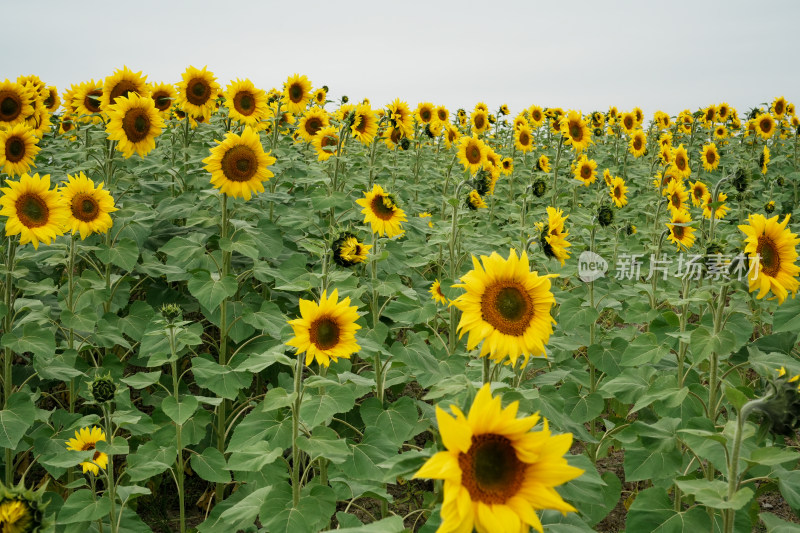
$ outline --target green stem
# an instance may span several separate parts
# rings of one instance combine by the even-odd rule
[[[743,438],[743,426],[753,409],[764,402],[767,398],[758,398],[747,402],[741,409],[737,421],[736,429],[734,434],[732,451],[729,458],[728,471],[728,481],[727,498],[729,501],[733,498],[739,487],[739,460],[741,445]],[[724,513],[724,533],[732,533],[734,530],[735,514],[735,510],[726,510]]]
[[[16,240],[10,238],[6,239],[7,247],[6,270],[4,289],[4,301],[7,313],[3,319],[3,332],[8,333],[12,332],[14,314],[13,310],[14,301],[13,273],[15,262]],[[13,361],[14,353],[7,345],[3,350],[3,400],[4,409],[8,407],[8,403],[13,389]],[[13,485],[14,476],[13,461],[14,457],[13,452],[9,447],[5,449],[5,484],[8,488]]]
[[[555,162],[553,170],[553,190],[552,199],[551,203],[554,208],[556,207],[557,191],[557,182],[558,170],[561,156],[562,152],[563,139],[563,135],[559,134],[559,141],[557,149],[557,153]]]
[[[299,433],[300,410],[302,398],[302,378],[304,363],[302,354],[298,354],[294,378],[294,388],[295,398],[292,407],[292,489],[293,507],[298,508],[300,497],[300,451],[297,445]]]
[[[107,491],[109,495],[110,505],[110,510],[109,514],[111,529],[111,533],[117,533],[118,529],[118,523],[116,519],[116,489],[114,477],[114,472],[113,455],[108,454],[108,462],[106,470],[107,483],[108,483]],[[102,407],[105,422],[107,442],[113,443],[113,428],[107,404],[104,403]]]
[[[220,304],[219,353],[219,364],[223,366],[227,364],[227,336],[228,332],[227,315],[228,300],[226,296]],[[218,408],[216,429],[217,445],[218,450],[224,455],[225,449],[226,416],[227,408],[226,400],[223,399]],[[228,235],[228,198],[226,194],[221,194],[221,220],[220,241],[226,239]],[[225,280],[229,274],[231,256],[230,251],[222,251],[221,279]],[[216,490],[216,500],[219,504],[224,497],[225,483],[217,483],[215,488]]]
[[[185,510],[185,495],[184,490],[185,474],[185,465],[183,456],[182,433],[182,424],[176,424],[176,439],[177,453],[176,468],[177,472],[176,479],[176,483],[178,492],[179,506],[180,533],[185,533],[186,529]],[[176,401],[179,399],[179,386],[176,343],[175,336],[175,326],[172,324],[168,324],[168,336],[170,347],[171,356],[170,361],[173,384],[173,395]]]
[[[718,378],[719,355],[715,349],[711,354],[710,366],[709,389],[709,402],[707,407],[710,420],[714,423],[717,417],[717,390],[719,386]],[[724,285],[721,289],[713,315],[713,333],[714,337],[718,336],[722,328],[724,310],[726,305],[728,285]]]
[[[449,244],[449,262],[450,279],[455,281],[456,275],[456,242],[458,230],[458,217],[459,195],[462,187],[470,181],[465,179],[456,187],[455,194],[455,201],[453,205],[451,227],[451,232]],[[449,335],[448,344],[449,342],[449,354],[453,353],[455,349],[457,328],[456,319],[456,309],[454,305],[449,307],[450,312]]]

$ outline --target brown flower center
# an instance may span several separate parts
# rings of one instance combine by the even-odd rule
[[[336,151],[339,140],[337,135],[333,134],[329,134],[322,137],[320,143],[320,147],[323,152],[329,153],[333,153]]]
[[[496,282],[486,288],[481,300],[481,308],[482,318],[501,333],[516,336],[522,336],[528,328],[534,315],[534,309],[532,299],[521,283],[511,280]]]
[[[394,202],[389,198],[378,194],[373,199],[370,205],[371,210],[376,217],[382,220],[390,220],[394,217],[395,209]]]
[[[530,137],[527,133],[527,132],[522,131],[519,135],[519,141],[520,145],[524,146],[528,146],[530,142]]]
[[[483,114],[479,114],[475,116],[474,120],[475,128],[478,129],[482,129],[485,125],[485,120]]]
[[[773,240],[765,235],[763,235],[758,239],[758,243],[756,251],[759,257],[760,265],[761,270],[768,276],[775,277],[780,271],[781,260],[779,252]]]
[[[100,211],[98,201],[90,195],[85,193],[78,193],[73,198],[71,204],[71,211],[73,217],[84,222],[93,222],[98,216]]]
[[[437,111],[438,118],[441,122],[445,122],[447,119],[447,113],[445,110],[441,109]]]
[[[635,137],[634,140],[633,144],[634,150],[640,150],[642,147],[642,141],[641,137]]]
[[[486,504],[503,504],[515,495],[519,490],[525,477],[526,465],[517,457],[516,452],[509,439],[501,435],[492,434],[473,435],[471,447],[466,453],[460,453],[458,458],[459,466],[462,472],[462,484],[468,491],[472,500],[482,502]]]
[[[481,160],[481,151],[478,145],[470,140],[470,144],[466,147],[465,154],[468,162],[472,165],[480,164]]]
[[[29,193],[23,193],[17,200],[15,204],[16,212],[17,216],[22,224],[28,228],[35,228],[43,226],[47,224],[49,217],[49,209],[43,198],[35,194]]]
[[[187,84],[186,98],[188,102],[194,105],[201,106],[207,103],[207,102],[211,96],[211,87],[207,81],[203,78],[192,78]]]
[[[147,138],[150,131],[151,122],[146,110],[141,108],[133,108],[127,111],[122,121],[122,128],[128,140],[133,143],[139,142]]]
[[[102,89],[96,89],[87,93],[83,100],[83,104],[86,109],[91,113],[98,113],[101,111],[100,106],[100,98],[102,95]]]
[[[235,110],[239,113],[245,116],[249,116],[254,113],[256,109],[254,96],[248,91],[239,91],[234,97],[233,102]]]
[[[618,199],[620,199],[622,196],[622,192],[620,187],[618,186],[617,185],[614,189],[614,196]]]
[[[169,109],[171,105],[171,98],[169,94],[165,91],[158,91],[152,95],[152,99],[154,100],[155,106],[159,111],[165,111]]]
[[[581,141],[583,137],[583,131],[579,124],[575,123],[576,122],[571,122],[569,127],[569,131],[571,138],[575,141]]]
[[[12,163],[16,163],[24,159],[26,152],[26,145],[23,139],[18,136],[11,136],[6,140],[5,147],[5,156],[8,161]]]
[[[302,85],[298,83],[293,83],[288,90],[289,97],[292,102],[296,104],[300,103],[302,101],[304,93]]]
[[[760,129],[765,133],[769,133],[772,129],[772,122],[768,119],[770,118],[765,118],[760,121]]]
[[[687,163],[685,158],[682,154],[678,154],[675,159],[675,164],[678,169],[682,171],[686,168]]]
[[[20,96],[14,91],[0,91],[0,121],[10,122],[16,119],[22,111],[22,102]]]
[[[228,150],[224,155],[221,161],[221,168],[224,174],[227,179],[236,182],[246,182],[253,178],[257,171],[257,157],[253,150],[248,146],[238,145]]]
[[[678,226],[674,225],[672,229],[673,234],[675,238],[679,240],[683,240],[685,228],[682,226]]]
[[[709,150],[706,154],[706,159],[709,164],[713,164],[716,160],[716,154],[713,150]]]
[[[671,201],[672,205],[676,208],[680,208],[681,206],[681,200],[680,195],[678,192],[674,193],[673,193],[671,197]]]
[[[313,137],[323,127],[322,120],[317,117],[310,117],[305,121],[304,126],[305,130],[308,135]]]
[[[427,108],[424,108],[420,110],[420,116],[423,122],[427,123],[431,120],[432,116],[431,110]]]
[[[138,93],[138,87],[134,83],[126,79],[124,79],[118,82],[111,90],[109,100],[111,104],[114,104],[116,99],[120,97],[128,97],[130,93]]]
[[[340,330],[336,321],[329,317],[325,316],[312,322],[309,332],[310,341],[318,348],[322,350],[326,350],[332,348],[337,345],[340,339]]]

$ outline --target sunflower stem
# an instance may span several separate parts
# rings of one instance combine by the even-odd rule
[[[304,366],[303,354],[298,354],[295,370],[294,381],[294,391],[295,397],[292,408],[292,489],[293,507],[298,508],[300,497],[300,451],[297,444],[299,433],[300,410],[302,398],[302,377]]]
[[[185,465],[183,457],[182,434],[182,424],[176,424],[176,444],[177,448],[176,471],[176,483],[178,492],[179,506],[179,523],[180,533],[185,533],[186,529],[185,524],[185,496],[184,492],[185,470]],[[171,356],[170,363],[173,385],[173,395],[176,401],[179,399],[179,388],[178,359],[176,341],[176,329],[174,324],[170,322],[167,327],[167,335],[169,342]]]
[[[482,381],[485,385],[491,382],[491,361],[487,355],[482,358]]]
[[[553,171],[553,191],[551,204],[554,208],[556,207],[557,191],[557,182],[558,170],[561,156],[562,152],[563,140],[563,135],[559,134],[559,142],[558,144],[556,158]]]
[[[119,527],[116,518],[116,489],[114,477],[114,473],[113,454],[108,454],[108,462],[105,471],[108,486],[107,490],[109,494],[110,506],[109,518],[112,533],[117,533]],[[107,403],[102,403],[102,411],[105,423],[105,430],[108,444],[112,444],[114,432],[110,414]]]
[[[7,334],[11,332],[13,325],[14,311],[13,313],[14,301],[13,272],[15,263],[16,240],[7,237],[6,274],[4,288],[5,292],[4,296],[5,312],[3,319],[3,331]],[[3,403],[4,409],[8,409],[8,404],[13,388],[13,351],[7,345],[3,350]],[[5,484],[8,488],[13,485],[13,451],[9,448],[5,449]]]
[[[227,336],[228,332],[227,317],[227,307],[228,299],[226,296],[220,304],[219,351],[219,363],[222,367],[227,364]],[[224,457],[225,449],[225,436],[227,403],[224,398],[218,407],[216,432],[217,434],[217,448]],[[220,237],[221,241],[227,238],[228,232],[228,199],[227,194],[221,194],[221,214]],[[222,251],[221,279],[225,280],[229,274],[231,254],[230,251]],[[224,497],[225,483],[217,483],[215,488],[216,490],[216,502],[220,503]]]

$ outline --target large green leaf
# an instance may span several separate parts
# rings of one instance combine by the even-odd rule
[[[626,531],[637,532],[668,533],[694,533],[710,530],[711,522],[706,511],[700,507],[692,507],[685,511],[676,512],[673,503],[666,491],[660,487],[651,487],[639,493],[630,508],[626,522]]]
[[[252,380],[252,375],[248,372],[240,372],[233,370],[229,365],[221,365],[203,356],[199,356],[192,359],[192,370],[198,385],[210,390],[220,397],[232,400],[236,398],[240,390],[249,385]]]
[[[97,497],[89,490],[83,489],[72,493],[58,512],[57,521],[58,524],[69,524],[94,521],[109,513],[111,509],[111,502],[107,496]]]
[[[196,298],[205,309],[210,310],[216,309],[222,301],[235,295],[238,289],[238,284],[235,276],[229,275],[224,278],[222,278],[205,270],[197,270],[192,275],[188,283],[189,292]]]
[[[34,422],[36,417],[36,407],[30,395],[23,392],[15,392],[9,398],[5,409],[0,410],[0,448],[6,448],[15,450],[19,442]]]
[[[184,395],[179,400],[172,396],[167,396],[162,402],[161,407],[165,414],[169,416],[172,421],[179,425],[183,425],[194,413],[198,409],[199,403],[196,397],[189,395]]]

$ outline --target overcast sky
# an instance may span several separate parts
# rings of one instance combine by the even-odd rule
[[[402,0],[395,2],[337,0],[288,2],[205,0],[178,2],[139,0],[135,2],[39,0],[33,2],[4,0],[0,61],[0,80],[33,73],[61,91],[72,83],[104,78],[125,65],[148,76],[148,81],[177,82],[187,66],[208,67],[223,87],[233,78],[248,78],[263,89],[278,87],[294,72],[307,75],[315,87],[329,85],[331,97],[369,98],[376,108],[398,97],[413,106],[422,101],[470,109],[483,100],[493,109],[507,102],[513,115],[531,104],[581,110],[585,113],[615,105],[622,111],[640,105],[650,118],[658,108],[671,114],[725,101],[742,111],[781,95],[800,106],[800,1],[789,0],[711,2],[702,0],[638,1],[436,1]]]

